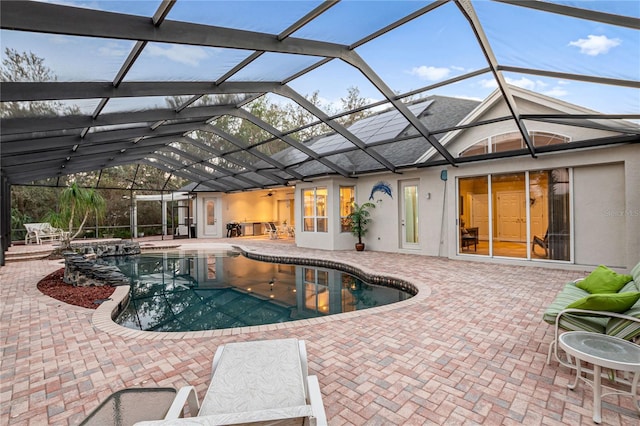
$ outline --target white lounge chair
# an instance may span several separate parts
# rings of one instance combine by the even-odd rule
[[[180,389],[164,420],[138,422],[136,426],[202,425],[257,424],[303,424],[324,426],[327,422],[318,381],[316,376],[309,376],[305,343],[296,339],[279,339],[226,344],[218,348],[214,357],[211,382],[200,406],[194,386],[187,386]],[[188,404],[189,414],[198,413],[195,417],[180,418]]]
[[[278,234],[278,230],[274,222],[265,222],[264,224],[265,228],[265,232],[269,235],[270,239],[276,239],[279,237]]]

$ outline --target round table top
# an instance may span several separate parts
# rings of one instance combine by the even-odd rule
[[[572,331],[561,334],[559,338],[559,344],[564,350],[582,360],[605,367],[625,371],[640,371],[640,345],[615,337],[602,334],[580,331]]]

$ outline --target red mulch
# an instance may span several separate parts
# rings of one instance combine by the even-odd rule
[[[64,267],[44,277],[37,285],[37,288],[46,295],[66,303],[91,309],[95,309],[100,305],[95,301],[101,301],[110,297],[116,288],[109,286],[79,287],[75,287],[63,281],[64,271]]]

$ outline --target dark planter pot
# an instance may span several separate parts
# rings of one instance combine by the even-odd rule
[[[356,243],[355,245],[356,251],[363,251],[365,247],[365,244],[363,243]]]

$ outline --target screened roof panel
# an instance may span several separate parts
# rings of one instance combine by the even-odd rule
[[[279,34],[300,18],[322,3],[321,1],[250,1],[218,0],[214,3],[201,1],[178,1],[171,10],[167,18],[172,20],[185,21],[208,25],[274,34]]]
[[[365,101],[365,105],[382,100],[383,96],[362,73],[343,61],[335,59],[289,82],[288,85],[302,95],[310,96],[318,92],[319,103],[318,107],[328,115],[332,115],[347,111],[348,107],[344,105],[343,99],[348,99],[349,89],[357,89],[361,98]],[[334,76],[340,76],[339,80]]]
[[[244,172],[248,169],[246,167],[240,164],[230,161],[227,159],[219,157],[214,157],[202,162],[205,164],[223,168],[232,172]]]
[[[118,0],[114,1],[110,0],[95,0],[88,2],[84,0],[47,0],[48,2],[63,5],[70,5],[75,7],[100,10],[123,13],[142,16],[148,16],[153,15],[158,6],[156,1],[141,1],[131,2],[124,0]]]
[[[208,94],[202,96],[195,102],[189,107],[209,106],[224,105],[234,105],[242,103],[253,96],[252,94]]]
[[[474,6],[499,63],[505,65],[622,79],[637,80],[640,67],[640,40],[637,29],[629,28],[541,11],[515,5],[492,2],[478,2]],[[636,15],[639,8],[637,2],[627,2],[635,3]],[[504,36],[505,32],[510,33],[509,37]]]
[[[209,151],[203,149],[191,143],[187,142],[174,142],[169,145],[181,150],[193,156],[202,160],[206,160],[214,157],[214,154]]]
[[[330,152],[352,147],[354,145],[341,134],[334,133],[327,136],[317,138],[317,140],[312,143],[311,147],[314,151],[318,153],[323,154]]]
[[[450,2],[428,12],[398,28],[379,37],[355,49],[362,57],[395,93],[403,93],[487,67],[487,62],[473,32],[455,4]],[[471,96],[475,96],[472,87],[467,89]],[[379,55],[382,50],[385,55]]]
[[[140,56],[123,81],[215,81],[251,54],[250,51],[243,50],[161,43],[148,43],[144,48]]]
[[[550,3],[554,3],[572,7],[592,10],[624,16],[631,16],[636,18],[640,18],[640,9],[636,2],[623,0],[613,1],[594,1],[586,2],[583,0],[545,0]]]
[[[637,114],[640,110],[640,86],[636,88],[601,84],[572,80],[511,73],[503,73],[508,82],[532,91],[597,112],[605,114]]]
[[[242,174],[247,178],[250,179],[264,186],[272,185],[275,183],[274,180],[268,178],[261,174],[253,172],[250,172]]]
[[[175,182],[220,191],[235,191],[289,184],[326,175],[350,177],[369,173],[484,160],[492,156],[489,141],[484,155],[460,158],[460,140],[480,141],[493,131],[492,122],[521,134],[542,129],[571,133],[571,143],[535,146],[499,155],[532,155],[557,149],[631,142],[640,140],[640,11],[636,2],[585,1],[484,1],[282,2],[194,1],[188,0],[129,2],[67,0],[63,1],[0,1],[0,45],[2,52],[0,103],[1,170],[11,185],[41,180],[79,172],[78,178],[114,166],[150,165],[162,171],[157,178],[167,184],[162,175],[175,176]],[[137,180],[135,188],[143,190],[146,180]]]
[[[210,132],[204,131],[196,131],[188,133],[189,137],[215,150],[225,152],[233,150],[240,149],[238,147],[223,138],[216,135]]]
[[[370,34],[384,27],[424,6],[423,2],[390,1],[373,2],[351,1],[337,3],[319,17],[291,35],[297,37],[350,45],[364,38]],[[353,19],[354,16],[366,16],[370,19]],[[331,31],[326,30],[331,27]]]
[[[167,97],[159,96],[154,96],[152,97],[138,97],[116,98],[111,98],[107,103],[102,113],[106,114],[120,112],[130,112],[141,111],[171,108],[167,100]]]
[[[288,77],[299,72],[323,59],[315,56],[278,53],[264,53],[237,73],[230,77],[228,81],[284,81]]]
[[[29,52],[45,60],[47,67],[51,69],[57,80],[61,82],[104,81],[112,81],[135,43],[131,41],[123,40],[70,36],[58,34],[44,34],[29,32],[1,30],[0,35],[0,45],[2,49],[2,59],[6,57],[6,49],[12,49],[21,52]]]
[[[315,177],[319,176],[332,175],[336,173],[333,170],[327,166],[316,160],[310,160],[299,165],[292,167],[291,169],[296,172],[305,175],[313,176]]]

